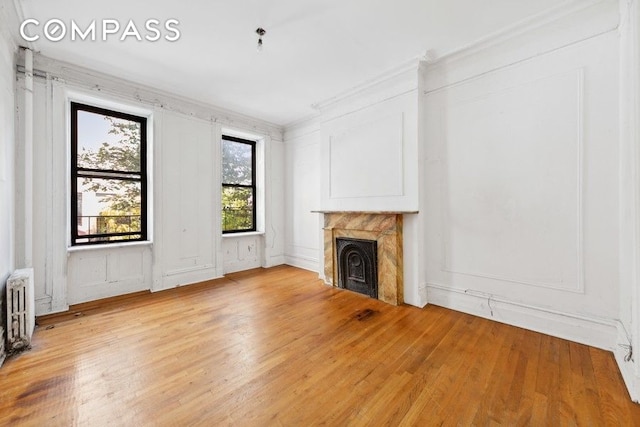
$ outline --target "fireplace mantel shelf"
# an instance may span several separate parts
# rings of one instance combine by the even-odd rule
[[[329,210],[312,210],[311,213],[335,214],[339,213],[340,214],[375,214],[388,215],[411,214],[418,214],[420,211],[363,211]]]

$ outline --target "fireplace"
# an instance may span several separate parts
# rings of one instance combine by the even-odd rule
[[[338,287],[346,289],[366,295],[377,299],[378,295],[377,258],[377,242],[374,240],[368,240],[348,238],[336,238],[337,263],[338,273]]]
[[[341,288],[356,287],[356,283],[362,283],[362,279],[357,259],[352,258],[352,266],[347,266],[353,270],[350,274],[359,280],[353,279],[346,285],[340,282],[339,265],[339,253],[338,240],[346,239],[375,242],[376,251],[374,276],[376,281],[377,290],[375,294],[369,289],[364,293],[389,304],[398,305],[403,303],[403,215],[418,212],[396,212],[384,211],[368,212],[346,211],[317,211],[324,214],[324,274],[326,283]],[[362,260],[366,259],[366,255],[359,255]]]

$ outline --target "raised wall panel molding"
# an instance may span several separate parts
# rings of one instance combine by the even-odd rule
[[[185,276],[184,282],[192,283],[188,277],[192,272],[211,271],[215,269],[216,240],[214,234],[214,221],[217,217],[211,197],[202,197],[202,194],[213,194],[217,188],[211,166],[216,158],[215,149],[218,145],[213,143],[212,137],[214,130],[210,122],[196,118],[169,112],[162,114],[162,150],[163,156],[161,160],[162,180],[162,203],[160,209],[162,213],[161,232],[163,240],[171,242],[162,246],[162,287],[166,287],[167,282],[164,278],[181,274]],[[212,278],[215,273],[210,272],[208,278]],[[179,139],[182,144],[173,144]],[[199,277],[207,277],[199,273]]]
[[[583,103],[584,95],[583,79],[584,69],[556,74],[477,96],[449,105],[442,120],[451,120],[453,124],[441,123],[443,131],[443,148],[447,153],[440,203],[444,230],[454,230],[441,235],[442,270],[450,273],[572,292],[584,293],[583,236]],[[518,134],[510,132],[509,123],[516,123],[520,112],[526,121],[530,115],[539,116],[552,105],[564,119],[571,117],[572,121],[555,124],[569,127],[560,132],[575,140],[566,142],[573,145],[572,153],[566,152],[564,156],[558,156],[557,142],[543,134],[535,140],[525,141],[530,145],[522,149],[510,147],[519,143]],[[575,273],[551,272],[547,281],[530,277],[537,273],[545,273],[545,268],[558,257],[565,257],[555,267],[561,269],[568,263],[575,265]],[[565,232],[569,226],[575,228],[575,234],[548,247],[538,238],[553,230]],[[495,123],[488,134],[482,134],[483,129],[467,123],[474,131],[457,130],[452,128],[474,116],[486,123]],[[572,178],[561,175],[546,177],[546,182],[538,177],[545,173],[545,167],[554,168],[545,162],[557,161],[556,173],[564,173],[565,165],[574,164],[576,171]],[[536,211],[543,202],[550,207],[545,209],[548,215],[559,210],[568,199],[573,201],[573,224],[569,224],[568,212],[551,217]],[[546,200],[568,179],[574,180],[570,194],[557,192],[556,199]],[[522,266],[517,271],[528,271],[529,277],[515,276],[500,271],[510,269],[519,262]],[[464,136],[466,140],[453,140],[446,133],[447,128]],[[554,257],[545,253],[565,245],[565,250]],[[533,260],[549,258],[550,263],[530,264]],[[537,220],[538,233],[526,228]],[[507,131],[499,131],[503,114]],[[535,124],[524,122],[524,132],[534,131],[527,127]],[[520,157],[518,165],[504,164]],[[501,168],[514,176],[498,174]],[[501,259],[500,263],[491,265],[493,257]],[[541,96],[538,105],[533,105],[536,95]],[[484,259],[485,265],[476,265],[479,259]],[[458,188],[456,193],[451,193],[452,185]],[[553,114],[549,113],[547,120],[553,121]],[[555,146],[541,147],[544,142]],[[532,155],[525,157],[527,147]],[[526,177],[521,173],[531,168]],[[537,252],[527,252],[531,248],[537,248]],[[563,221],[547,224],[548,220]],[[531,105],[538,109],[530,112]],[[456,121],[455,111],[461,118]],[[491,205],[485,204],[492,197]],[[487,146],[475,146],[485,142]],[[462,230],[452,236],[456,229]],[[533,205],[523,207],[527,202]]]
[[[138,245],[129,247],[121,247],[117,250],[101,247],[87,247],[69,252],[69,258],[68,269],[70,273],[68,280],[68,300],[70,304],[74,304],[149,289],[149,276],[151,261],[151,246]]]
[[[62,82],[49,78],[50,90],[47,94],[47,102],[51,104],[51,111],[47,110],[47,115],[51,114],[51,133],[47,135],[46,140],[52,147],[51,167],[46,169],[47,179],[52,180],[52,192],[46,195],[51,199],[52,207],[49,229],[51,243],[53,248],[48,266],[51,270],[52,292],[51,312],[67,311],[69,302],[68,297],[68,288],[71,277],[68,266],[69,258],[67,247],[69,236],[67,193],[68,180],[67,161],[66,103],[67,95],[65,86]]]
[[[239,236],[228,235],[223,238],[223,272],[224,274],[261,267],[264,254],[263,236],[250,235],[246,236],[238,235]]]
[[[320,155],[321,175],[320,210],[331,211],[417,211],[419,195],[418,148],[419,142],[418,95],[416,91],[370,105],[364,108],[323,123],[321,130]]]
[[[400,197],[404,195],[403,167],[404,163],[404,140],[403,131],[404,117],[402,113],[396,113],[380,117],[344,129],[329,137],[329,199],[353,198]]]

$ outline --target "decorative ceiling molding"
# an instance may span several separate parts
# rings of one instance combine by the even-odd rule
[[[322,113],[330,109],[334,106],[344,101],[368,92],[376,91],[382,86],[389,83],[401,81],[417,88],[418,82],[418,72],[422,64],[432,60],[432,55],[429,51],[421,55],[415,57],[381,74],[370,80],[364,82],[328,99],[312,104],[313,108]],[[415,75],[411,73],[415,71]]]
[[[132,100],[147,105],[157,107],[233,127],[268,135],[277,140],[282,140],[283,134],[283,127],[274,124],[223,108],[184,97],[89,69],[36,54],[34,58],[34,66],[37,71],[43,71],[53,78],[76,85],[85,89]]]
[[[617,7],[618,0],[567,0],[556,7],[524,19],[459,48],[443,54],[430,61],[435,64],[446,61],[455,61],[477,53],[479,50],[488,48],[505,42],[511,39],[532,31],[565,17],[590,8],[596,5],[608,3]]]

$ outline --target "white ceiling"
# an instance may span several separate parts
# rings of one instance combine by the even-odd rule
[[[98,1],[76,0],[17,0],[24,18],[34,18],[43,23],[55,17],[70,25],[72,19],[83,28],[92,20],[117,19],[124,25],[132,18],[144,37],[144,22],[149,18],[178,20],[181,36],[178,41],[140,42],[131,37],[121,43],[116,35],[106,41],[72,41],[67,37],[59,42],[49,42],[43,36],[33,46],[46,56],[74,63],[282,125],[315,114],[311,105],[336,95],[377,76],[431,50],[438,55],[454,50],[515,23],[563,3],[559,0],[226,0],[108,0]],[[260,26],[266,29],[263,52],[257,53],[255,29]]]

